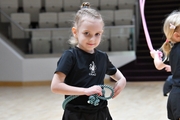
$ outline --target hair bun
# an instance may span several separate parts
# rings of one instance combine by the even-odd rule
[[[90,3],[88,2],[83,2],[81,6],[81,8],[90,8]]]

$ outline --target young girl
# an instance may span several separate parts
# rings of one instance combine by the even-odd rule
[[[172,74],[173,86],[169,95],[167,106],[168,118],[172,120],[180,120],[180,80],[180,11],[174,11],[165,19],[163,30],[167,39],[162,46],[163,54],[164,52],[166,57],[170,56],[169,57],[169,61]],[[154,63],[156,68],[159,70],[169,67],[165,64],[164,64],[161,58],[161,52],[157,51],[153,50],[155,51],[151,51],[151,55],[154,59]]]
[[[52,92],[60,94],[64,94],[66,98],[70,95],[76,95],[80,96],[67,103],[65,108],[62,120],[113,120],[109,112],[107,105],[108,105],[107,100],[100,100],[99,106],[95,106],[87,103],[89,96],[95,94],[102,96],[102,88],[98,85],[103,85],[104,81],[105,73],[117,81],[114,86],[114,94],[113,98],[115,98],[124,88],[126,84],[126,80],[122,73],[109,61],[107,54],[101,51],[96,49],[96,48],[100,43],[103,32],[104,24],[103,20],[100,14],[95,10],[90,8],[90,3],[83,3],[80,10],[76,14],[74,20],[74,24],[72,28],[73,37],[69,40],[71,44],[75,45],[75,47],[64,52],[57,64],[57,68],[55,72],[52,80],[51,87]]]

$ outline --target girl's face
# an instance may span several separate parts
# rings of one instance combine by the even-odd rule
[[[101,38],[103,31],[103,24],[102,20],[85,18],[80,24],[78,28],[73,27],[72,30],[74,37],[76,37],[78,41],[77,47],[78,47],[83,50],[89,53],[94,53],[94,48],[95,48],[100,44]]]
[[[172,42],[177,43],[175,42],[180,42],[180,27],[176,28],[176,29],[172,36]]]

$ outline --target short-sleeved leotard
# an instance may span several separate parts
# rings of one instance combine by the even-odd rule
[[[172,76],[173,86],[168,99],[168,103],[167,107],[168,111],[168,118],[174,120],[179,120],[180,116],[180,103],[179,105],[180,101],[180,43],[175,43],[172,48],[169,56],[169,64],[170,62]]]
[[[95,85],[100,85],[104,84],[104,82],[105,74],[110,75],[111,75],[115,74],[117,70],[115,66],[111,63],[106,53],[103,52],[95,49],[95,52],[92,54],[86,52],[82,50],[77,47],[75,47],[64,52],[57,64],[57,68],[55,72],[61,72],[65,74],[66,76],[65,80],[64,82],[69,85],[74,86],[87,88],[92,86]],[[88,96],[87,96],[83,95],[85,96],[80,96],[77,98],[69,102],[68,104],[75,105],[80,105],[89,107],[93,107],[93,106],[87,103],[88,99]],[[101,100],[99,105],[97,106],[100,107],[108,105],[106,100]]]

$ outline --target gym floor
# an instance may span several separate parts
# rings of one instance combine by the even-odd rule
[[[62,103],[65,96],[52,93],[49,86],[33,86],[29,87],[25,87],[0,87],[0,120],[61,120],[62,114],[63,114]],[[114,120],[168,120],[166,110],[167,97],[163,96],[162,88],[163,88],[164,81],[160,81],[156,82],[127,82],[125,89],[121,92],[117,98],[111,99],[109,101],[109,106],[110,112]],[[107,82],[106,84],[113,86],[115,82]]]

